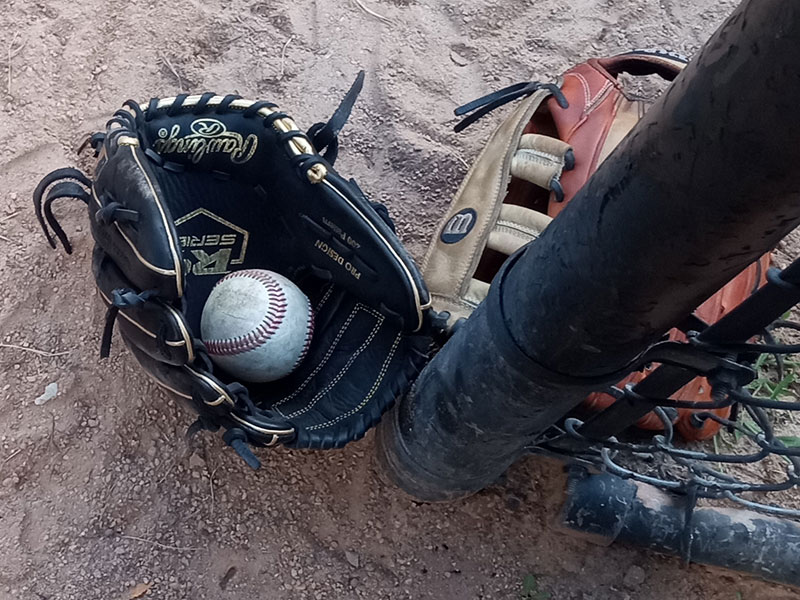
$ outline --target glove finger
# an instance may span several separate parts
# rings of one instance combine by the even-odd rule
[[[218,421],[226,416],[234,405],[234,397],[227,387],[210,374],[199,375],[200,371],[191,370],[185,366],[175,366],[153,358],[142,350],[125,332],[121,332],[121,337],[145,372],[158,384],[190,404],[193,409],[205,416],[212,417]]]
[[[106,152],[96,166],[92,200],[89,206],[94,216],[90,220],[93,236],[97,243],[112,256],[121,269],[139,290],[156,290],[159,296],[173,301],[183,295],[183,265],[176,230],[162,191],[151,166],[133,133],[118,127],[109,136],[104,147]],[[115,215],[115,206],[122,211],[120,215]]]
[[[144,371],[159,385],[184,400],[193,409],[209,422],[215,423],[227,428],[236,427],[245,431],[249,442],[256,445],[273,445],[280,441],[289,441],[295,437],[295,428],[277,413],[255,409],[247,402],[237,402],[237,395],[231,389],[235,385],[229,386],[223,383],[212,374],[189,365],[175,366],[154,359],[144,352],[122,333],[122,338]]]
[[[182,365],[194,362],[195,358],[194,346],[195,342],[184,316],[176,309],[159,299],[154,298],[145,301],[139,305],[119,307],[117,325],[131,343],[154,359],[173,365]],[[114,291],[125,290],[139,291],[123,274],[114,261],[97,246],[93,258],[93,270],[101,298],[109,309],[113,306]]]

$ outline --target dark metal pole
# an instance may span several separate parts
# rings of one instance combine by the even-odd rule
[[[777,274],[775,269],[768,278],[768,282],[724,317],[706,329],[696,338],[698,342],[717,343],[745,342],[760,333],[769,325],[800,301],[800,259],[796,259],[791,265]],[[618,434],[634,424],[653,409],[646,403],[630,404],[623,399],[593,416],[579,428],[579,433],[589,438],[607,437]],[[634,387],[633,392],[645,397],[668,398],[693,379],[697,375],[693,371],[670,365],[662,364]]]
[[[679,556],[693,562],[743,571],[776,582],[800,586],[800,523],[747,510],[705,507],[687,511],[687,497],[677,497],[649,485],[625,480],[610,474],[595,475],[580,474],[570,477],[567,498],[560,517],[562,526],[591,540],[606,545],[616,541],[646,547],[657,552]]]
[[[795,0],[745,0],[540,239],[510,260],[493,284],[489,297],[422,373],[413,390],[386,419],[379,432],[379,456],[391,478],[412,495],[431,501],[467,495],[493,482],[523,451],[532,438],[578,404],[589,390],[619,379],[627,364],[728,280],[774,245],[800,221],[800,121],[793,106],[800,90],[800,3]]]

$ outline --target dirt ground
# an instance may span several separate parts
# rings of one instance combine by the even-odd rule
[[[523,580],[530,573],[554,599],[776,600],[800,597],[797,592],[725,572],[690,566],[628,547],[602,548],[562,535],[551,527],[564,482],[558,465],[530,459],[511,469],[507,482],[463,501],[438,506],[413,502],[375,477],[372,437],[336,452],[262,451],[263,469],[253,473],[213,434],[201,434],[188,445],[183,434],[193,417],[142,376],[119,343],[109,361],[97,359],[103,315],[88,271],[91,245],[83,206],[62,203],[56,208],[76,248],[72,256],[49,250],[35,222],[30,197],[38,178],[54,168],[75,162],[75,149],[84,134],[99,129],[123,100],[210,90],[278,101],[303,126],[326,119],[361,67],[367,71],[365,90],[343,135],[338,169],[389,206],[402,237],[417,257],[491,127],[492,118],[460,135],[452,134],[452,107],[513,82],[553,78],[577,60],[636,47],[664,47],[691,55],[735,6],[734,0],[404,0],[321,1],[185,0],[3,0],[0,12],[0,282],[0,573],[0,598],[20,600],[161,598],[190,599],[519,599]],[[33,401],[54,381],[58,396],[42,406]]]

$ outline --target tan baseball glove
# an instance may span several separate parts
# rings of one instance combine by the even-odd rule
[[[609,58],[588,60],[567,70],[556,84],[522,83],[501,90],[457,108],[456,115],[468,115],[456,128],[456,132],[504,104],[520,99],[516,107],[491,136],[460,187],[423,261],[423,274],[428,286],[435,311],[447,313],[447,325],[451,329],[468,316],[486,296],[494,276],[507,257],[538,237],[643,116],[649,103],[632,92],[633,85],[624,85],[623,72],[638,78],[653,74],[671,82],[688,62],[680,56],[660,51],[634,51]],[[770,259],[767,255],[736,278],[698,309],[697,316],[712,324],[748,296],[762,281]],[[676,425],[686,438],[699,439],[713,436],[720,426],[708,419],[700,426],[694,425],[688,410],[681,413]],[[675,396],[708,400],[711,388],[703,378],[697,378]],[[603,408],[615,400],[609,395],[597,393],[587,400],[588,407]],[[662,421],[649,415],[638,425],[649,428],[660,428]],[[646,376],[646,371],[632,374],[623,383],[637,382]],[[674,339],[683,334],[674,329],[670,334]]]

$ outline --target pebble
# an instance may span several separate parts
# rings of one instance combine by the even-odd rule
[[[58,392],[58,386],[57,382],[53,382],[48,384],[45,388],[44,393],[42,394],[34,400],[34,405],[40,406],[45,404],[57,396]]]
[[[637,587],[646,581],[646,574],[643,568],[633,564],[626,572],[623,579],[624,585],[628,587]]]
[[[357,568],[359,567],[360,563],[359,555],[357,553],[350,551],[345,551],[345,557],[347,561],[352,567]]]
[[[454,50],[450,49],[450,58],[452,62],[458,66],[463,67],[469,65],[470,61],[465,57]]]

